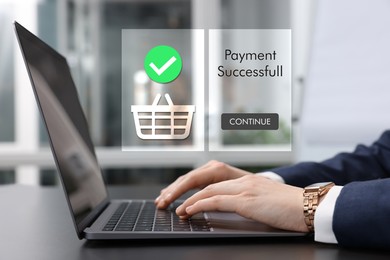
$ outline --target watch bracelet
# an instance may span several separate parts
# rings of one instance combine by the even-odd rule
[[[306,193],[304,190],[303,199],[303,206],[304,220],[310,232],[314,232],[314,217],[318,204],[319,200],[319,196],[318,192],[312,192]]]

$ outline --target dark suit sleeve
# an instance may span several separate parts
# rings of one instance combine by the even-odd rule
[[[339,185],[344,186],[336,202],[333,218],[333,230],[339,244],[344,246],[359,247],[384,248],[390,248],[390,159],[390,131],[386,131],[382,135],[375,143],[368,147],[360,144],[353,153],[341,153],[330,159],[320,163],[301,163],[293,166],[274,169],[273,171],[283,177],[287,184],[295,185],[302,187],[313,183],[325,181],[332,181]]]
[[[344,186],[336,202],[333,218],[333,230],[337,240],[340,245],[352,247],[385,248],[390,248],[390,204],[389,200],[390,196],[390,178],[384,179],[360,182],[353,182]]]
[[[353,181],[363,181],[390,177],[390,129],[382,134],[378,141],[370,146],[358,145],[353,153],[341,153],[330,159],[319,163],[309,162],[300,163],[292,166],[278,168],[270,170],[281,176],[287,184],[302,187],[319,182],[333,181],[338,185],[344,185]]]

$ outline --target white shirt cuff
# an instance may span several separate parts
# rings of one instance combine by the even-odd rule
[[[266,172],[262,172],[255,174],[258,175],[262,176],[264,177],[281,183],[285,183],[284,179],[279,175],[273,172],[268,171]]]
[[[314,221],[315,237],[315,241],[319,242],[336,244],[338,243],[332,228],[333,222],[333,217],[336,201],[343,187],[344,186],[333,186],[329,191],[316,210]]]

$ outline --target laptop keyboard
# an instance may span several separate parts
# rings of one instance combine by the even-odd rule
[[[177,231],[182,232],[189,232],[193,231],[198,232],[209,232],[210,228],[209,223],[204,219],[194,219],[182,220],[176,215],[175,210],[181,203],[174,202],[167,210],[158,210],[152,201],[134,201],[132,202],[122,202],[118,208],[104,227],[102,231],[129,231],[150,232],[154,231],[161,232]]]

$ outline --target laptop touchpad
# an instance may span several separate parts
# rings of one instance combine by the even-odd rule
[[[206,218],[209,222],[214,231],[227,231],[225,230],[233,231],[231,230],[254,232],[272,232],[279,231],[277,232],[283,231],[271,227],[260,222],[259,222],[245,218],[235,213],[223,212],[208,212],[204,214]]]

